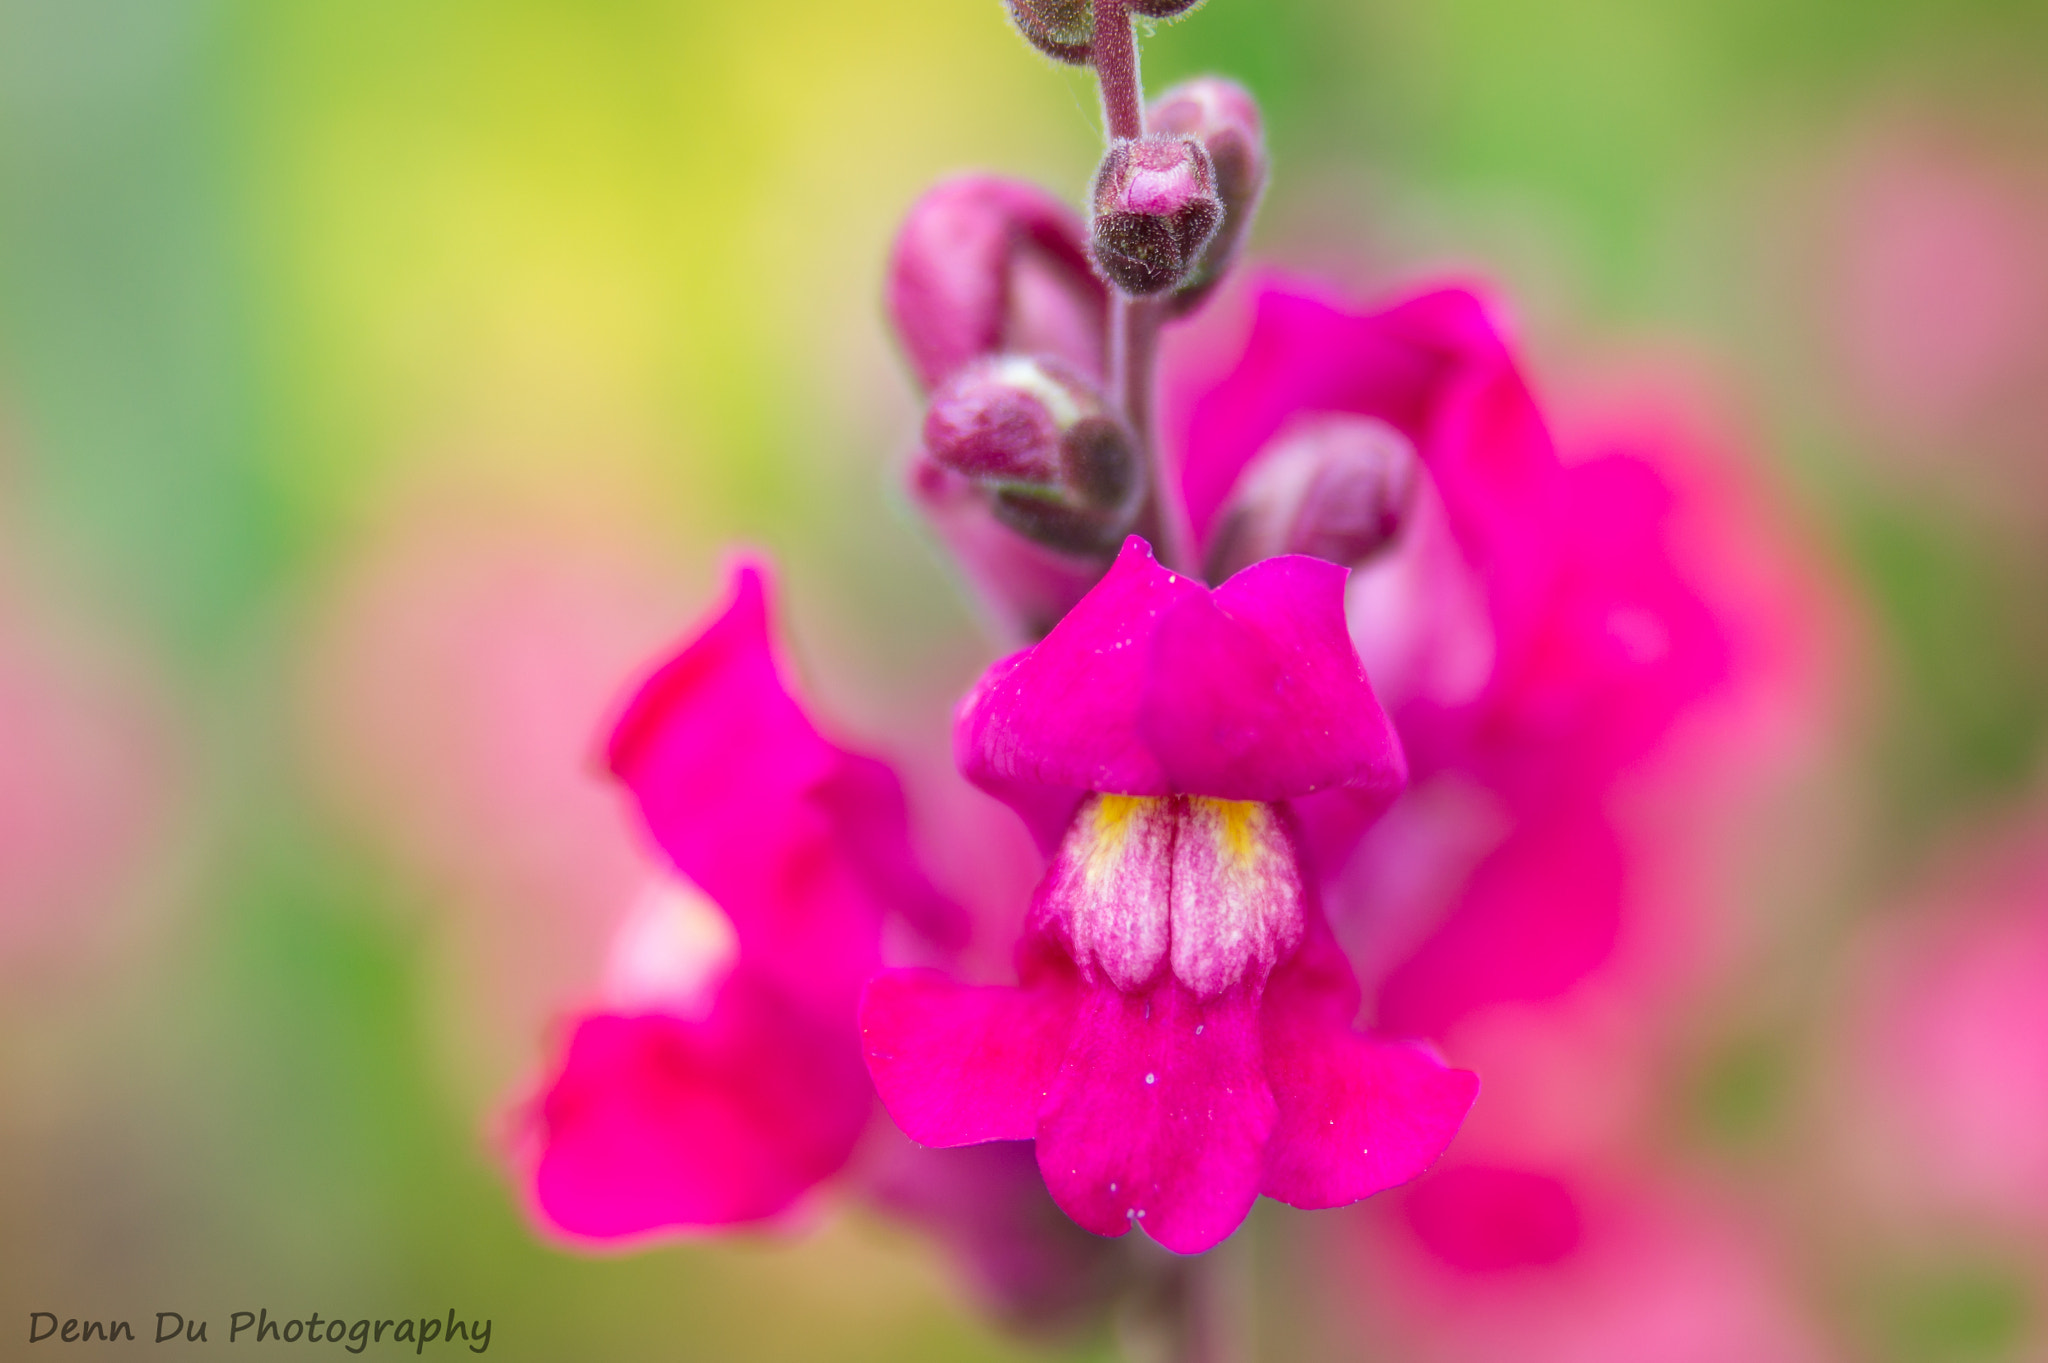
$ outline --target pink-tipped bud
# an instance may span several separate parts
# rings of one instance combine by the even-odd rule
[[[1193,138],[1165,134],[1116,141],[1102,161],[1093,185],[1092,248],[1097,267],[1108,280],[1129,295],[1145,296],[1161,293],[1182,283],[1196,266],[1223,216],[1223,206],[1217,195],[1214,168],[1205,149]]]
[[[1147,126],[1159,133],[1193,138],[1202,145],[1212,163],[1216,194],[1222,206],[1222,220],[1191,273],[1170,300],[1173,313],[1189,312],[1209,295],[1228,270],[1248,234],[1266,179],[1268,163],[1258,104],[1241,84],[1218,77],[1205,75],[1171,88],[1155,100],[1148,113]]]
[[[1125,0],[1131,13],[1154,19],[1169,19],[1176,18],[1198,7],[1205,0]]]
[[[1006,0],[1010,18],[1021,35],[1042,53],[1062,62],[1085,66],[1091,59],[1094,10],[1092,0]]]
[[[896,240],[887,276],[886,305],[899,339],[922,384],[929,389],[976,358],[1005,351],[1054,353],[1087,374],[1101,373],[1107,292],[1089,264],[1082,221],[1067,205],[1030,183],[986,175],[965,175],[935,185],[913,206]]]
[[[1394,544],[1411,514],[1422,474],[1412,442],[1384,421],[1351,414],[1321,413],[1291,422],[1247,467],[1222,514],[1204,569],[1215,583],[1259,559],[1290,553],[1305,554],[1350,566],[1368,561]]]
[[[947,380],[933,395],[924,426],[925,450],[931,461],[987,489],[994,518],[1026,538],[1070,553],[1111,553],[1120,544],[1134,515],[1140,483],[1136,443],[1091,382],[1067,365],[1050,357],[1003,355],[976,362]]]

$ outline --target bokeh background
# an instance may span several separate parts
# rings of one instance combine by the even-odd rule
[[[836,729],[943,781],[945,709],[993,650],[892,488],[917,412],[879,318],[880,261],[904,206],[940,172],[988,165],[1080,195],[1097,153],[1093,86],[1018,43],[994,0],[0,0],[0,1336],[15,1356],[23,1314],[282,1313],[491,1315],[494,1352],[531,1359],[1036,1357],[982,1320],[939,1251],[868,1212],[830,1205],[779,1233],[588,1260],[540,1244],[510,1194],[493,1126],[539,1065],[549,1022],[585,996],[636,876],[632,839],[588,758],[620,686],[706,607],[733,542],[774,551],[810,696]],[[1149,86],[1211,68],[1246,81],[1265,103],[1276,171],[1256,251],[1375,290],[1446,268],[1494,279],[1512,300],[1538,391],[1565,397],[1629,374],[1683,390],[1745,467],[1827,604],[1827,686],[1764,827],[1729,840],[1743,899],[1713,909],[1767,926],[1657,1065],[1653,1151],[1752,1210],[1771,1298],[1819,1357],[1920,1362],[2048,1358],[2048,1005],[1999,973],[2022,949],[1955,947],[1945,985],[1896,981],[1965,897],[2048,901],[2022,868],[2048,843],[2040,780],[2048,672],[2048,7],[2039,0],[1216,0],[1145,43]],[[1261,1357],[1400,1358],[1365,1307],[1373,1240],[1263,1208],[1244,1235],[1246,1329]],[[2010,1007],[1952,1025],[1978,1071],[1923,1085],[1887,1025],[2004,987]],[[1966,1175],[1898,1206],[1838,1171],[1891,1158]],[[1954,1102],[1980,1125],[1851,1159],[1899,1113]],[[970,839],[935,839],[938,872],[971,898],[980,871]],[[2017,1182],[1973,1179],[1985,1148],[2003,1151]]]

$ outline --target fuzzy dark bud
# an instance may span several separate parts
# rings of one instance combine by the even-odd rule
[[[1042,53],[1062,62],[1084,66],[1090,62],[1094,21],[1093,0],[1006,0],[1010,18],[1021,35]]]
[[[1174,86],[1152,103],[1146,124],[1157,133],[1189,137],[1200,143],[1211,159],[1216,193],[1223,208],[1222,222],[1184,283],[1175,291],[1169,310],[1180,315],[1198,306],[1224,277],[1249,233],[1266,180],[1268,163],[1258,104],[1243,86],[1220,77],[1204,76]]]
[[[1106,279],[1127,294],[1146,297],[1180,286],[1196,266],[1223,218],[1223,206],[1216,192],[1214,167],[1206,150],[1192,137],[1155,134],[1116,142],[1104,158],[1093,185],[1092,252],[1097,267]]]
[[[986,489],[994,518],[1030,540],[1071,553],[1109,553],[1120,543],[1134,513],[1141,481],[1136,443],[1088,378],[1054,358],[1004,355],[982,360],[957,373],[934,392],[923,429],[926,456],[935,464]]]
[[[1198,7],[1204,0],[1125,0],[1131,13],[1153,19],[1169,19],[1176,18]]]
[[[1404,435],[1380,420],[1349,414],[1319,414],[1290,423],[1247,467],[1221,516],[1204,568],[1211,581],[1218,582],[1251,563],[1279,554],[1305,554],[1349,566],[1365,562],[1392,546],[1412,514],[1421,472],[1414,446]]]

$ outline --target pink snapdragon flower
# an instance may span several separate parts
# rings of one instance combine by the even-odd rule
[[[1262,461],[1278,456],[1309,420],[1376,428],[1411,450],[1422,482],[1403,534],[1351,581],[1348,602],[1354,637],[1420,777],[1460,768],[1518,802],[1554,804],[1559,794],[1590,791],[1662,737],[1674,716],[1725,674],[1725,645],[1697,593],[1679,572],[1664,534],[1673,503],[1669,482],[1643,459],[1620,454],[1566,465],[1487,299],[1462,287],[1432,290],[1371,311],[1352,308],[1314,286],[1270,276],[1254,291],[1251,328],[1233,368],[1211,384],[1170,390],[1168,433],[1178,446],[1190,520],[1199,541],[1210,544]]]
[[[1231,1234],[1260,1192],[1305,1208],[1341,1205],[1414,1177],[1443,1150],[1471,1102],[1477,1081],[1413,1046],[1384,1043],[1352,1031],[1358,988],[1320,913],[1317,869],[1337,861],[1403,782],[1402,753],[1343,629],[1343,570],[1299,556],[1264,560],[1214,590],[1165,569],[1133,538],[1105,578],[1042,642],[995,665],[960,708],[955,739],[962,770],[1023,817],[1052,861],[1018,952],[1019,987],[970,987],[932,971],[887,971],[869,986],[860,1018],[869,1067],[891,1116],[918,1142],[940,1146],[1035,1138],[1039,1167],[1056,1202],[1083,1227],[1111,1236],[1138,1225],[1171,1250],[1199,1253]]]
[[[1928,1222],[1957,1221],[2018,1232],[2038,1243],[2048,1221],[2048,952],[2048,833],[2038,821],[2004,847],[1989,848],[1921,901],[1910,915],[1893,914],[1866,927],[1849,962],[1848,988],[1834,1049],[1838,1085],[1832,1123],[1840,1163],[1868,1202],[1915,1233]]]
[[[1467,289],[1441,288],[1374,310],[1357,310],[1315,287],[1270,276],[1255,287],[1241,344],[1227,367],[1203,363],[1201,338],[1181,358],[1182,382],[1169,386],[1166,419],[1199,552],[1213,563],[1247,521],[1270,526],[1288,463],[1316,465],[1340,479],[1348,447],[1372,446],[1413,484],[1386,510],[1395,528],[1345,536],[1310,488],[1291,522],[1309,549],[1356,564],[1346,595],[1351,634],[1411,760],[1412,791],[1333,893],[1333,914],[1372,943],[1378,1022],[1401,1033],[1439,1035],[1465,1014],[1494,1003],[1556,997],[1600,964],[1613,949],[1621,916],[1625,861],[1607,801],[1617,776],[1657,747],[1681,715],[1728,677],[1725,629],[1683,570],[1672,539],[1675,490],[1655,465],[1629,452],[1564,463],[1488,301]],[[1441,914],[1433,921],[1398,914],[1393,887],[1426,879],[1451,883],[1419,911]],[[1350,482],[1374,495],[1370,464]]]
[[[1391,1356],[1422,1363],[1820,1363],[1843,1356],[1810,1317],[1793,1286],[1792,1266],[1725,1188],[1697,1188],[1669,1178],[1558,1179],[1547,1174],[1470,1165],[1438,1173],[1403,1196],[1402,1205],[1352,1224],[1344,1293],[1360,1316],[1360,1328],[1382,1342]]]
[[[170,830],[178,746],[160,683],[137,654],[75,611],[65,612],[25,590],[29,575],[0,560],[0,927],[0,974],[13,988],[94,945],[110,944],[133,931],[132,905]]]
[[[1205,374],[1198,346],[1169,410],[1200,553],[1213,564],[1239,540],[1316,539],[1313,551],[1355,564],[1347,600],[1352,635],[1412,761],[1413,784],[1330,887],[1331,912],[1374,998],[1371,1018],[1395,1034],[1434,1036],[1489,1080],[1453,1156],[1376,1217],[1390,1246],[1440,1283],[1442,1321],[1425,1309],[1411,1322],[1418,1357],[1535,1357],[1553,1335],[1560,1356],[1687,1356],[1672,1324],[1628,1306],[1624,1252],[1586,1228],[1595,1170],[1632,1159],[1649,1120],[1674,985],[1695,983],[1725,952],[1725,907],[1660,891],[1654,877],[1682,837],[1643,837],[1642,776],[1672,755],[1680,727],[1714,715],[1719,757],[1755,770],[1810,713],[1819,629],[1804,582],[1759,549],[1755,498],[1739,500],[1701,474],[1691,428],[1663,404],[1581,430],[1562,453],[1484,299],[1449,289],[1362,311],[1302,285],[1270,281],[1256,291],[1239,343]],[[1731,1341],[1754,1329],[1759,1358],[1798,1336],[1795,1315],[1735,1287],[1698,1305],[1703,1320],[1726,1307]],[[1286,493],[1314,476],[1351,495],[1355,511]],[[1560,1330],[1575,1309],[1588,1314],[1585,1331]],[[1544,1276],[1540,1291],[1508,1270]]]
[[[932,938],[957,944],[965,928],[956,908],[933,889],[911,857],[902,790],[889,768],[826,741],[784,686],[772,652],[763,571],[746,565],[735,574],[731,605],[644,683],[615,727],[606,756],[677,879],[654,891],[621,931],[607,976],[605,1006],[579,1017],[525,1132],[533,1206],[550,1229],[578,1239],[611,1240],[672,1228],[729,1225],[775,1217],[845,1164],[868,1121],[873,1101],[853,1025],[859,988],[878,967],[884,915],[897,911]]]

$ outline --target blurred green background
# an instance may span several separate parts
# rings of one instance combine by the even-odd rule
[[[1078,198],[1098,145],[1091,83],[1017,42],[994,0],[784,0],[772,6],[615,0],[0,0],[0,529],[8,573],[64,633],[106,638],[161,729],[166,756],[134,868],[77,923],[0,966],[0,1279],[10,1333],[30,1308],[82,1315],[459,1312],[495,1318],[494,1352],[517,1358],[997,1359],[1029,1352],[981,1324],[934,1251],[860,1214],[805,1234],[585,1260],[542,1246],[524,1226],[487,1133],[543,1039],[505,1026],[589,963],[529,969],[517,1001],[492,1014],[494,959],[518,974],[526,917],[491,917],[489,875],[410,841],[408,792],[488,779],[432,743],[432,722],[360,771],[348,656],[413,598],[401,566],[463,544],[557,547],[642,594],[561,693],[597,699],[703,606],[729,541],[766,545],[784,562],[794,633],[820,703],[846,730],[937,753],[945,704],[987,654],[958,595],[890,491],[916,409],[878,315],[880,265],[896,220],[924,183],[967,164],[1032,176]],[[1821,917],[1852,916],[1944,836],[2030,788],[2048,715],[2048,442],[2038,298],[2001,386],[1889,410],[1845,329],[1834,264],[1854,257],[1859,187],[1899,156],[1970,166],[2033,205],[2048,161],[2048,7],[2037,0],[1216,0],[1145,42],[1148,86],[1212,68],[1246,81],[1265,103],[1276,171],[1257,248],[1381,284],[1439,265],[1484,271],[1517,301],[1538,383],[1592,357],[1677,351],[1715,376],[1768,469],[1863,605],[1870,687],[1864,855]],[[1868,1327],[1886,1357],[1966,1357],[1971,1321]],[[1769,1046],[1760,1067],[1713,1061],[1747,1122],[1772,1122]]]

